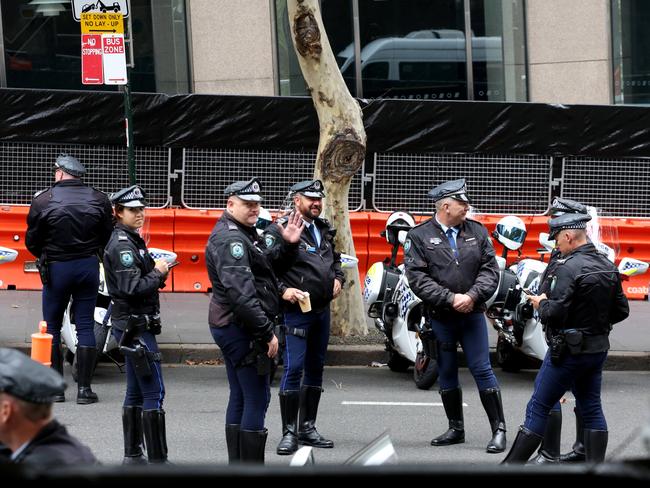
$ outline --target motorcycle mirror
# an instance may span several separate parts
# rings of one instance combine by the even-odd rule
[[[547,233],[540,233],[539,236],[539,242],[547,251],[552,252],[555,247],[555,240],[553,240],[549,239],[549,234]]]
[[[629,277],[634,276],[646,273],[650,265],[648,263],[632,258],[626,257],[621,260],[618,266],[619,274]]]
[[[399,231],[398,234],[398,240],[400,244],[404,245],[405,240],[406,242],[407,231]]]
[[[346,460],[343,464],[348,465],[373,466],[388,464],[397,464],[398,459],[388,431],[386,431],[379,436],[366,446]]]
[[[298,467],[307,465],[311,465],[315,464],[313,453],[313,447],[309,446],[303,446],[294,454],[290,462],[289,466],[294,466]]]

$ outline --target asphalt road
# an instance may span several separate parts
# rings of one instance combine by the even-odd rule
[[[430,439],[445,431],[447,422],[437,392],[416,390],[409,374],[393,373],[386,368],[352,367],[331,367],[326,369],[323,394],[317,425],[322,434],[334,440],[336,448],[315,450],[316,464],[339,464],[388,429],[401,463],[428,464],[498,464],[505,455],[484,453],[490,435],[489,426],[474,383],[467,370],[461,370],[461,383],[464,387],[466,444],[446,447],[430,447]],[[180,464],[225,464],[227,460],[223,425],[228,392],[224,366],[193,366],[165,365],[164,372],[167,394],[165,403],[170,461]],[[92,405],[77,405],[74,401],[76,391],[68,391],[68,402],[55,405],[55,415],[78,437],[90,447],[103,464],[121,463],[122,450],[121,407],[125,386],[125,376],[110,364],[101,364],[93,386],[101,401]],[[650,425],[650,372],[608,371],[604,375],[603,397],[610,433],[608,460],[649,457],[640,436],[640,428]],[[514,439],[517,427],[523,420],[525,406],[530,396],[535,372],[529,370],[512,375],[498,371],[497,375],[502,388],[509,443]],[[281,433],[277,386],[273,386],[267,420],[269,435],[266,452],[267,464],[288,465],[290,458],[275,455],[275,449]],[[563,409],[565,416],[562,444],[563,451],[570,449],[575,431],[572,410],[573,400],[570,395]]]

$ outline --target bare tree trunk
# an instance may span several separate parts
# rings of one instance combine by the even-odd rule
[[[365,158],[366,138],[360,107],[348,91],[333,54],[322,21],[318,0],[287,0],[289,21],[292,28],[292,37],[303,75],[306,81],[318,115],[320,127],[320,138],[314,176],[323,180],[327,195],[324,215],[337,230],[335,245],[339,251],[355,255],[348,210],[348,195],[351,180],[361,167]],[[332,333],[336,335],[349,335],[368,334],[362,298],[358,268],[346,270],[347,280],[344,292],[332,304]]]

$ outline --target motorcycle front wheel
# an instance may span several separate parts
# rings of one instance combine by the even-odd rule
[[[413,371],[413,375],[415,384],[418,389],[429,390],[436,382],[439,374],[437,361],[424,353],[425,352],[418,352]]]

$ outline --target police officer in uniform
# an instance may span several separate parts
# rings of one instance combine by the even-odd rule
[[[322,211],[322,200],[325,196],[323,184],[320,180],[307,180],[293,185],[290,190],[295,208],[305,222],[297,258],[278,274],[280,289],[285,300],[284,326],[286,341],[284,356],[284,373],[281,381],[279,395],[281,411],[283,436],[277,448],[277,454],[286,455],[294,453],[298,447],[298,443],[315,447],[330,448],[334,446],[333,441],[323,438],[316,429],[315,423],[322,390],[322,377],[330,330],[330,302],[340,294],[345,280],[341,267],[340,254],[335,250],[334,241],[335,231],[326,220],[319,218]],[[280,239],[277,226],[272,226],[265,235],[266,244],[271,250]],[[309,293],[312,310],[304,314],[297,302],[304,298],[304,292]],[[286,225],[286,218],[280,220],[280,225]]]
[[[33,200],[27,219],[26,247],[38,259],[43,287],[42,300],[43,316],[47,324],[47,332],[53,335],[52,352],[52,367],[63,375],[63,358],[60,344],[63,315],[71,297],[78,341],[77,351],[78,377],[77,404],[95,403],[99,399],[90,387],[97,355],[94,333],[94,311],[99,283],[99,259],[112,231],[112,212],[110,202],[105,194],[83,183],[80,178],[87,172],[84,167],[76,158],[62,153],[55,162],[55,182],[51,187],[36,194]],[[61,394],[55,401],[64,401],[65,397]]]
[[[490,365],[486,322],[483,313],[485,309],[484,302],[495,292],[498,282],[498,267],[488,233],[482,224],[466,217],[470,202],[464,178],[443,183],[431,190],[428,195],[435,201],[436,212],[433,218],[413,228],[408,234],[404,246],[406,274],[413,292],[425,303],[427,319],[437,340],[440,389],[440,393],[449,423],[449,430],[431,441],[432,446],[444,446],[465,442],[464,420],[462,408],[462,393],[458,377],[457,342],[463,347],[470,371],[478,387],[480,398],[489,420],[492,436],[486,448],[488,453],[504,452],[506,445],[506,428],[499,385]]]
[[[266,249],[264,241],[256,231],[255,225],[260,211],[261,185],[257,177],[247,181],[238,181],[226,187],[227,207],[211,233],[206,248],[206,260],[213,291],[209,311],[209,323],[212,336],[223,353],[230,389],[225,425],[229,462],[263,463],[267,434],[264,422],[270,398],[269,372],[271,359],[277,354],[278,341],[273,331],[279,320],[281,294],[273,267],[275,260],[291,260],[296,251],[303,225],[299,215],[291,215],[286,226],[281,229],[282,244],[272,253]]]
[[[97,460],[90,450],[67,432],[66,428],[52,417],[52,404],[56,397],[63,394],[66,386],[62,376],[54,369],[45,367],[17,350],[6,348],[0,348],[0,447],[4,446],[9,457],[0,460],[0,462],[9,462],[19,464],[27,464],[35,468],[43,468],[67,465],[97,464]]]
[[[546,278],[550,280],[549,293],[528,297],[551,335],[550,347],[536,379],[536,387],[526,409],[526,417],[509,452],[503,463],[525,463],[542,440],[551,407],[571,388],[583,421],[586,462],[602,462],[605,457],[608,437],[607,424],[602,410],[601,395],[602,370],[609,347],[608,336],[613,324],[625,319],[629,313],[629,306],[622,289],[619,273],[615,266],[589,242],[585,230],[591,217],[584,214],[565,214],[550,220],[550,238],[555,239],[561,255],[554,270]]]
[[[112,300],[111,317],[113,333],[126,359],[127,384],[122,413],[124,441],[124,464],[145,464],[142,447],[143,431],[149,463],[166,463],[168,454],[163,403],[165,391],[161,367],[161,357],[155,336],[161,333],[159,291],[164,286],[169,270],[167,262],[160,260],[155,263],[138,231],[144,225],[146,200],[144,191],[136,185],[117,191],[111,197],[115,210],[116,225],[104,253],[104,264],[107,287]]]

